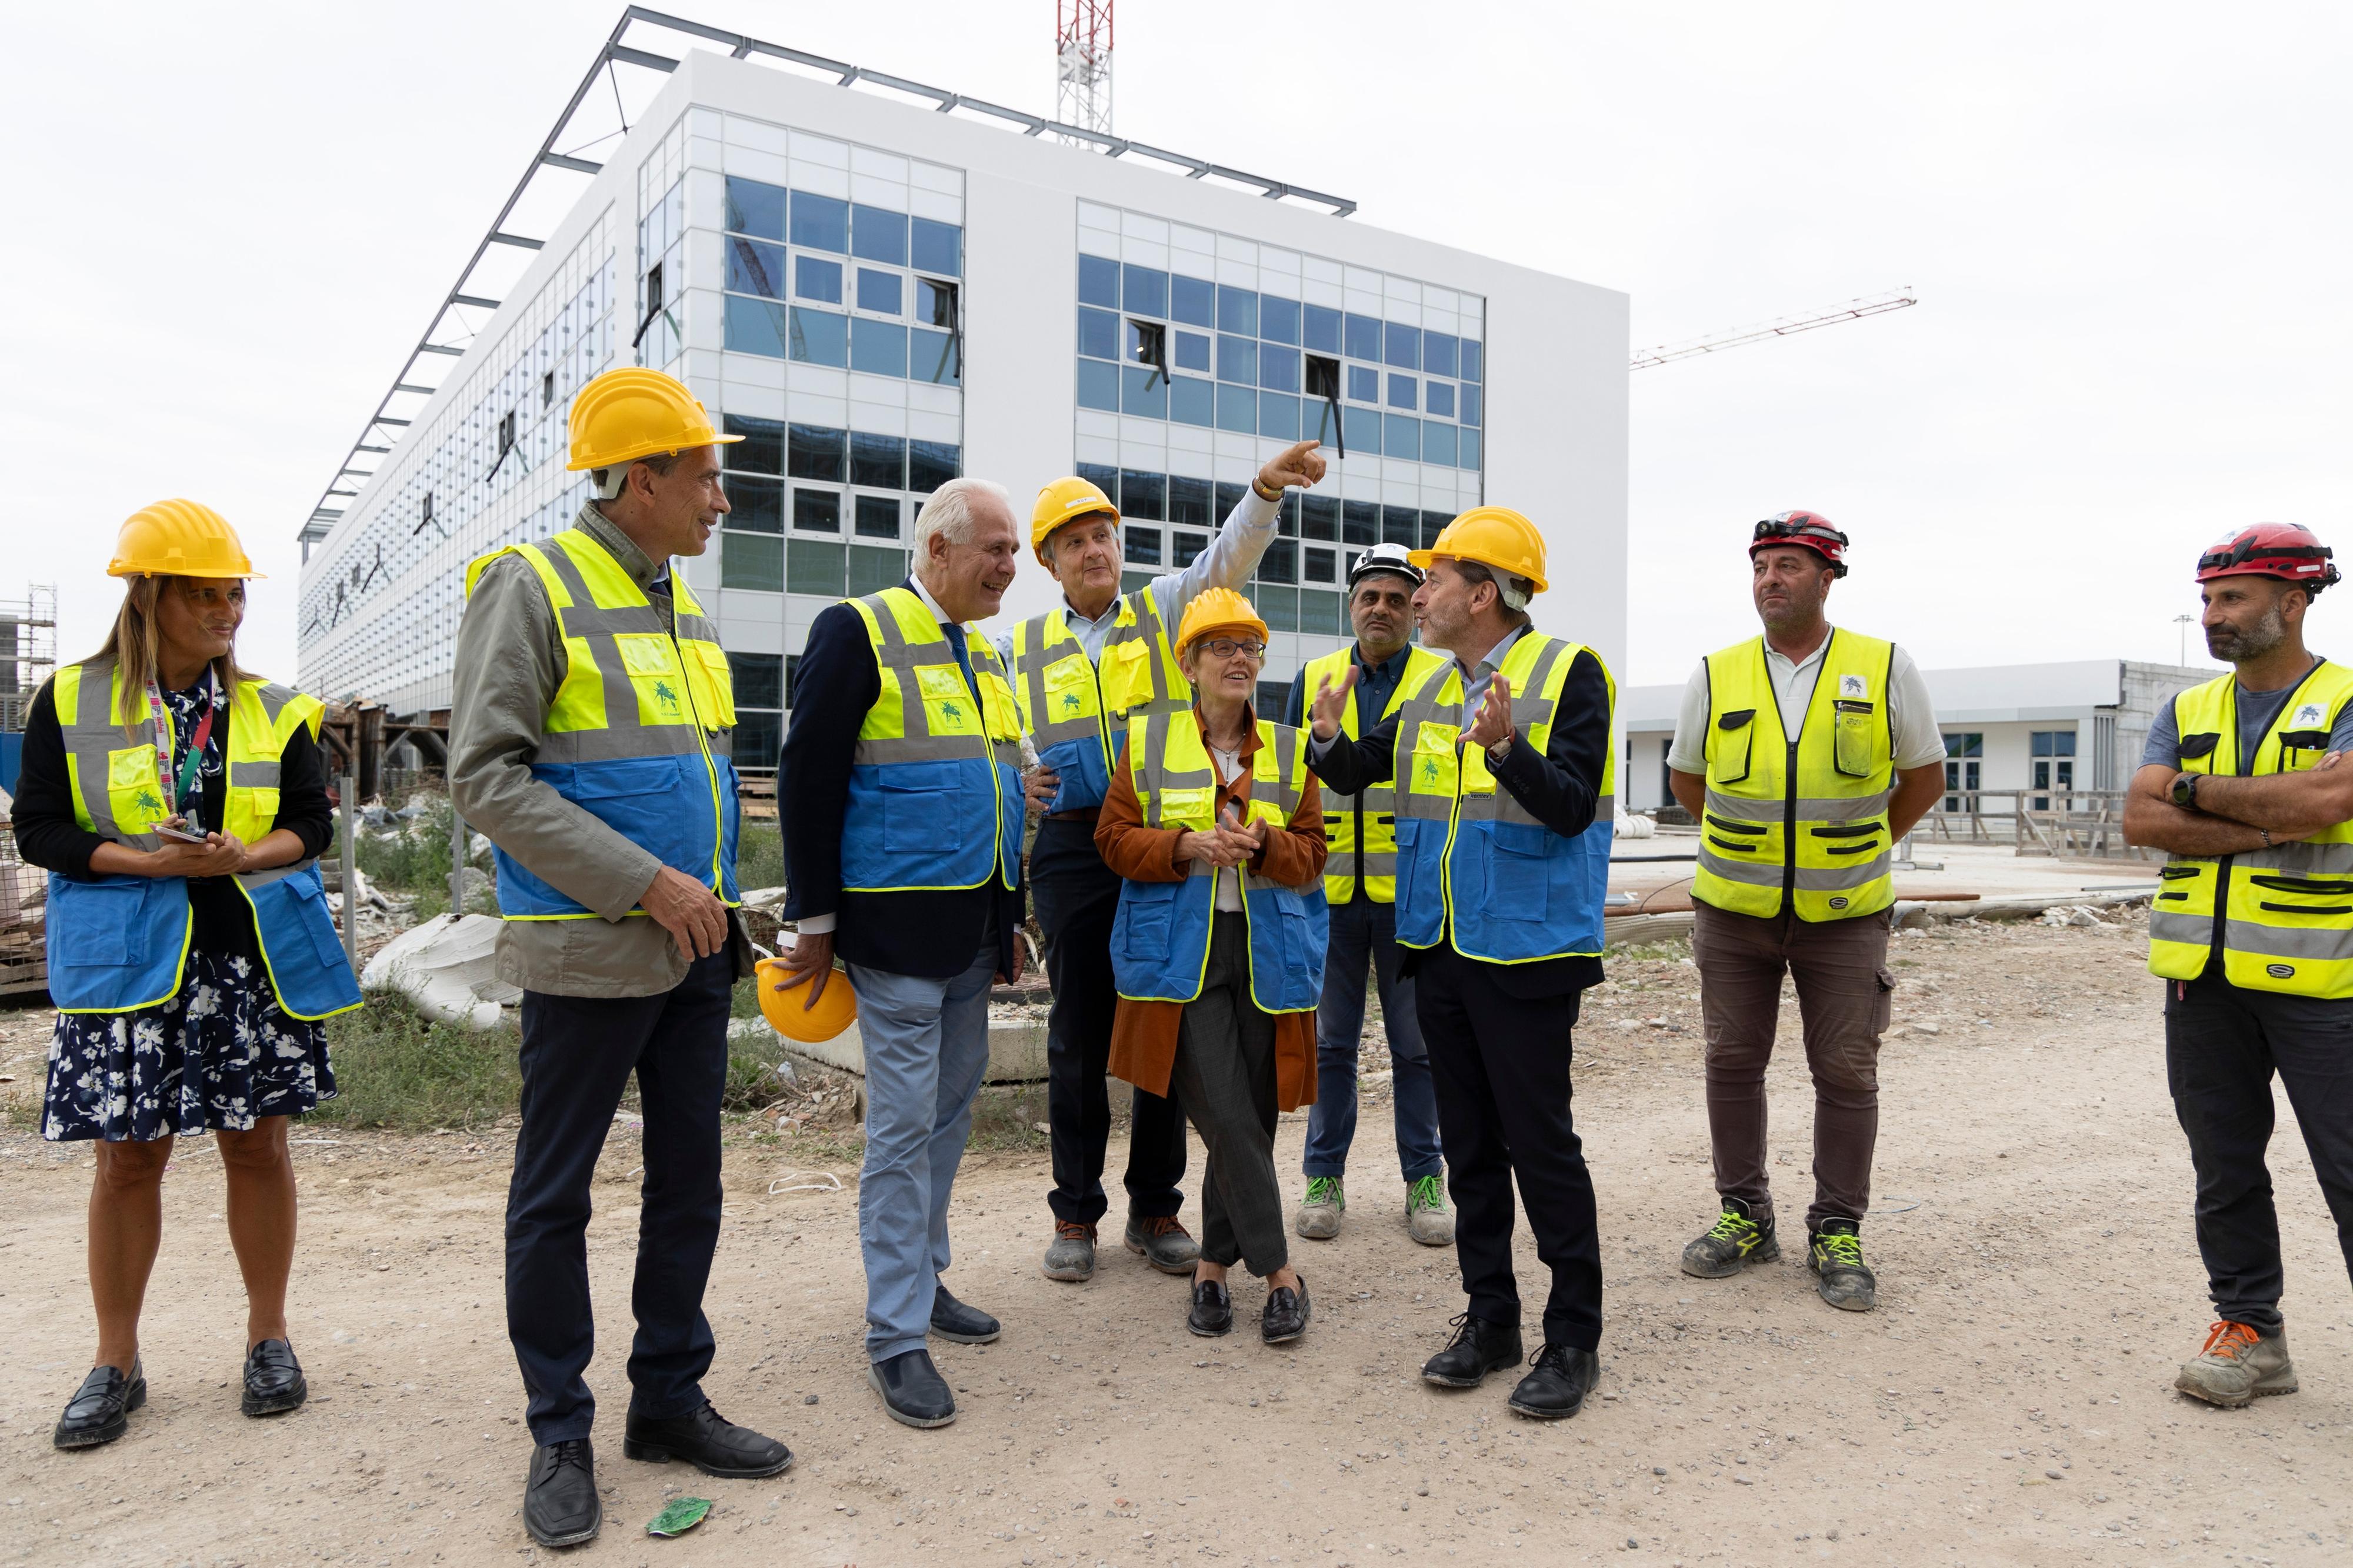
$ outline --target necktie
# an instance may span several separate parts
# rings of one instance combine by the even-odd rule
[[[968,688],[972,690],[976,702],[979,699],[979,691],[970,658],[965,630],[959,623],[943,623],[943,630],[953,649]]]

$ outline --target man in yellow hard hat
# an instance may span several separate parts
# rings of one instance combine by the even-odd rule
[[[1113,499],[1084,478],[1060,479],[1040,490],[1031,518],[1031,548],[1061,588],[1060,604],[1017,627],[1006,649],[1025,729],[1041,760],[1027,787],[1043,816],[1030,851],[1029,873],[1054,999],[1049,1021],[1049,1100],[1054,1185],[1048,1195],[1056,1232],[1041,1264],[1047,1278],[1077,1283],[1094,1273],[1097,1227],[1109,1205],[1101,1182],[1111,1121],[1106,1076],[1117,999],[1108,942],[1123,884],[1097,852],[1092,833],[1131,718],[1189,709],[1191,695],[1169,635],[1196,596],[1208,587],[1240,589],[1276,535],[1285,489],[1315,485],[1326,470],[1314,441],[1299,442],[1263,465],[1218,533],[1191,563],[1123,595],[1120,515]],[[1186,1155],[1183,1112],[1170,1099],[1136,1090],[1125,1183],[1129,1203],[1124,1244],[1165,1273],[1189,1274],[1200,1250],[1177,1219]]]
[[[1534,630],[1525,606],[1546,585],[1546,542],[1528,518],[1488,505],[1462,513],[1410,562],[1428,574],[1412,600],[1423,643],[1451,657],[1408,680],[1394,712],[1352,742],[1341,726],[1358,667],[1319,678],[1312,708],[1311,766],[1335,789],[1347,794],[1395,780],[1396,940],[1409,951],[1437,1101],[1441,1146],[1457,1206],[1456,1247],[1469,1303],[1449,1344],[1423,1366],[1426,1382],[1463,1389],[1522,1361],[1521,1305],[1511,1258],[1514,1178],[1552,1284],[1542,1315],[1543,1342],[1508,1400],[1513,1411],[1540,1420],[1575,1415],[1597,1380],[1602,1282],[1594,1192],[1570,1112],[1572,1034],[1582,990],[1601,981],[1602,917],[1613,821],[1612,678],[1593,650]]]
[[[719,1117],[733,982],[753,969],[749,945],[733,914],[738,804],[727,742],[735,719],[725,652],[671,557],[701,554],[728,506],[712,420],[685,386],[661,373],[632,366],[601,374],[575,394],[570,411],[571,469],[588,471],[594,494],[565,532],[491,552],[470,564],[456,658],[448,773],[454,805],[494,844],[500,910],[497,973],[522,989],[522,1118],[507,1211],[507,1324],[526,1385],[534,1450],[522,1509],[527,1531],[545,1546],[591,1540],[602,1522],[589,1436],[596,1404],[584,1376],[595,1338],[584,1246],[594,1167],[633,1073],[643,1100],[645,1174],[633,1300],[637,1320],[624,1452],[633,1459],[682,1459],[716,1477],[773,1476],[792,1462],[786,1446],[721,1418],[700,1387],[714,1350],[702,1302],[721,1222]]]

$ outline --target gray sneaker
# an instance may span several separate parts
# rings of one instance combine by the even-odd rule
[[[1451,1246],[1454,1238],[1454,1218],[1447,1205],[1442,1177],[1433,1174],[1408,1184],[1407,1215],[1409,1231],[1413,1240],[1425,1246],[1437,1247]]]
[[[2266,1337],[2247,1325],[2223,1320],[2213,1324],[2200,1353],[2182,1366],[2174,1385],[2179,1392],[2224,1407],[2246,1406],[2255,1396],[2295,1393],[2299,1385],[2285,1345],[2284,1329]]]
[[[1144,1256],[1152,1268],[1163,1273],[1190,1276],[1200,1256],[1200,1246],[1174,1216],[1151,1218],[1131,1216],[1124,1228],[1124,1243],[1127,1249]]]
[[[1044,1255],[1042,1269],[1048,1279],[1069,1282],[1082,1282],[1091,1279],[1095,1268],[1096,1226],[1090,1225],[1057,1221],[1056,1237]]]
[[[1307,1239],[1330,1239],[1337,1237],[1340,1230],[1345,1205],[1343,1180],[1339,1177],[1309,1177],[1304,1197],[1295,1215],[1294,1228],[1297,1235]]]

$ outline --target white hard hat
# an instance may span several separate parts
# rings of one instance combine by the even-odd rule
[[[1385,542],[1372,546],[1356,557],[1348,573],[1347,586],[1351,593],[1364,576],[1377,573],[1389,573],[1404,577],[1418,587],[1424,582],[1424,572],[1411,563],[1407,546],[1393,542]]]

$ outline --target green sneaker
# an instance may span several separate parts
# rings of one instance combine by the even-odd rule
[[[1772,1262],[1781,1257],[1770,1208],[1765,1205],[1752,1207],[1741,1200],[1727,1196],[1721,1199],[1722,1212],[1714,1227],[1684,1247],[1680,1266],[1684,1273],[1700,1278],[1725,1278],[1738,1274],[1746,1264]]]
[[[1863,1261],[1856,1221],[1841,1218],[1826,1219],[1821,1229],[1811,1234],[1809,1253],[1809,1268],[1818,1276],[1817,1291],[1826,1302],[1842,1310],[1866,1311],[1875,1307],[1875,1276]]]
[[[1302,1238],[1329,1239],[1336,1237],[1340,1230],[1345,1202],[1342,1177],[1309,1177],[1304,1199],[1295,1214],[1294,1229]]]
[[[1409,1231],[1414,1240],[1429,1247],[1451,1246],[1454,1238],[1454,1218],[1447,1205],[1442,1176],[1432,1174],[1408,1184],[1407,1214]]]

